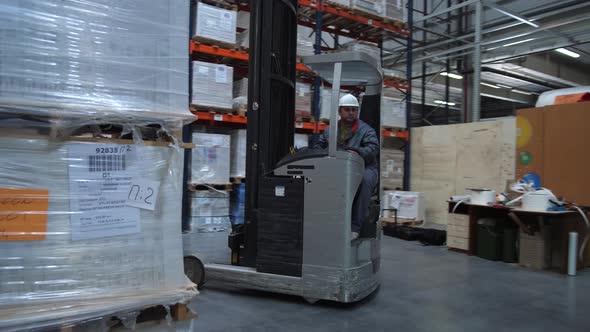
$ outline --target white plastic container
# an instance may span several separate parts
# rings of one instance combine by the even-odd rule
[[[425,202],[424,193],[419,192],[397,191],[384,191],[384,204],[386,209],[397,209],[397,214],[398,218],[413,219],[417,221],[425,221]],[[387,217],[394,217],[394,211],[385,211],[384,216]]]
[[[481,205],[487,205],[490,203],[495,203],[495,199],[496,193],[494,190],[482,189],[471,189],[471,202],[472,204]]]
[[[544,192],[539,192],[535,193],[528,193],[522,196],[522,209],[529,211],[546,211],[551,205],[550,200],[552,196],[551,194]]]

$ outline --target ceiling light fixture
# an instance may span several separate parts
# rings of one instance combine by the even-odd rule
[[[532,95],[533,93],[531,92],[515,89],[510,90],[515,93],[517,93],[527,95]]]
[[[554,51],[556,51],[565,55],[575,58],[579,58],[580,56],[580,54],[574,52],[566,49],[564,48],[559,48]]]
[[[486,86],[497,89],[500,89],[500,87],[495,85],[483,82],[480,82],[480,84]]]
[[[523,40],[510,43],[503,45],[503,47],[507,47],[519,44],[528,42],[534,40],[535,40],[535,38],[531,38],[529,39]]]
[[[447,76],[454,79],[461,79],[464,77],[458,74],[443,72],[441,72],[440,75],[445,76]]]
[[[434,103],[439,104],[445,105],[454,106],[457,104],[453,102],[449,102],[440,100],[434,100]]]

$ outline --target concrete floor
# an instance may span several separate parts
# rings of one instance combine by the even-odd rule
[[[534,272],[512,264],[487,261],[479,258],[447,251],[445,247],[424,247],[414,242],[409,242],[384,236],[382,244],[382,285],[373,295],[359,303],[350,305],[322,302],[311,305],[297,297],[253,291],[223,288],[211,283],[207,284],[191,306],[200,315],[193,325],[194,331],[372,331],[565,331],[590,331],[590,269],[579,273],[577,277],[567,277],[551,272]]]

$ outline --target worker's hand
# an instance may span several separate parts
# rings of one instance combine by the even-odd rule
[[[350,153],[358,155],[358,152],[354,150],[351,150],[347,149],[346,151]]]

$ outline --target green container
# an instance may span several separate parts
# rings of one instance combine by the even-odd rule
[[[477,241],[476,250],[477,256],[488,260],[497,261],[502,259],[502,232],[497,221],[493,219],[480,219],[477,223],[477,236],[476,243]]]
[[[502,244],[502,261],[509,263],[515,263],[518,261],[517,248],[517,228],[507,227],[503,229]]]

